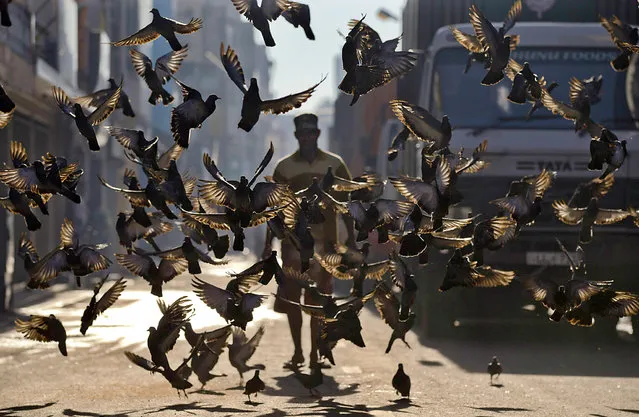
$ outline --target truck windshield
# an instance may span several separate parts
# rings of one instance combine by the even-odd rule
[[[529,129],[565,129],[568,122],[543,108],[536,111],[531,120],[525,120],[531,105],[518,105],[507,100],[512,83],[507,79],[492,87],[483,86],[479,83],[485,75],[486,71],[481,63],[473,63],[467,74],[463,73],[467,58],[467,52],[461,48],[447,48],[438,52],[435,57],[430,104],[430,110],[437,116],[448,115],[454,127],[475,129],[496,127],[508,129],[524,128]],[[616,73],[608,63],[617,56],[618,50],[609,48],[522,48],[513,52],[511,57],[520,63],[529,62],[533,71],[546,79],[548,83],[555,81],[560,84],[551,94],[557,99],[569,103],[568,90],[568,82],[571,75],[581,79],[602,74],[604,82],[601,91],[601,101],[592,107],[591,118],[613,130],[634,130],[635,126],[626,99],[625,84],[627,72]]]

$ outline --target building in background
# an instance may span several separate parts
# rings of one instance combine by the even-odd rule
[[[128,57],[128,48],[114,48],[107,44],[109,40],[123,37],[136,31],[150,21],[151,0],[129,1],[77,0],[33,0],[11,2],[12,27],[0,27],[0,80],[17,106],[14,118],[5,129],[0,130],[0,161],[9,161],[9,140],[19,140],[26,146],[31,162],[47,152],[78,162],[85,173],[77,189],[83,200],[78,206],[61,197],[55,197],[49,203],[49,217],[38,213],[43,225],[39,231],[29,234],[42,254],[58,245],[60,226],[65,216],[73,220],[82,240],[93,243],[104,242],[117,244],[113,225],[117,211],[126,207],[124,199],[116,198],[96,182],[98,174],[119,185],[123,166],[119,144],[109,140],[102,126],[97,132],[102,151],[91,153],[84,138],[78,132],[72,120],[61,113],[51,96],[52,85],[61,86],[71,97],[82,95],[107,87],[107,78],[124,79],[124,87],[136,112],[136,118],[124,117],[119,109],[110,117],[106,124],[146,130],[150,128],[150,110],[140,105],[147,96],[146,87],[133,70]],[[20,259],[16,258],[17,242],[21,233],[28,233],[21,216],[8,215],[4,209],[0,213],[0,263],[5,276],[0,282],[0,310],[9,307],[11,290],[25,284],[27,276]],[[6,196],[7,188],[1,185],[0,193]]]

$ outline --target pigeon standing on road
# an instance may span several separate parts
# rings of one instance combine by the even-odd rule
[[[41,342],[49,342],[54,341],[58,342],[58,348],[63,356],[67,356],[66,337],[67,339],[66,331],[61,322],[52,314],[48,316],[31,315],[29,320],[24,321],[20,319],[16,319],[15,324],[18,332],[23,334],[25,338]]]
[[[260,379],[259,374],[260,370],[256,368],[253,378],[247,381],[245,387],[244,394],[248,396],[248,403],[253,404],[251,400],[251,395],[254,394],[257,398],[257,393],[264,390],[265,386],[264,382]]]
[[[153,14],[152,22],[132,35],[119,41],[110,43],[115,46],[128,46],[145,44],[154,40],[161,36],[167,40],[174,51],[178,51],[183,48],[174,33],[189,34],[199,30],[202,26],[203,21],[199,18],[193,18],[186,24],[162,17],[158,9],[154,8],[149,12]]]
[[[410,395],[411,382],[410,378],[404,371],[403,364],[400,363],[396,372],[392,380],[392,385],[398,395],[400,395],[403,397],[409,397]]]
[[[495,356],[494,355],[491,361],[488,365],[487,370],[490,376],[490,383],[492,386],[493,382],[493,376],[494,378],[495,374],[498,379],[502,372],[502,367],[497,357]]]
[[[251,78],[248,87],[246,84],[243,70],[236,52],[229,45],[225,50],[223,42],[220,46],[220,53],[222,62],[229,77],[236,85],[244,95],[241,113],[241,119],[237,127],[249,133],[258,121],[261,113],[270,114],[279,114],[286,113],[296,108],[298,108],[309,99],[315,90],[326,78],[326,76],[318,83],[306,90],[273,100],[261,100],[258,83],[256,78]]]

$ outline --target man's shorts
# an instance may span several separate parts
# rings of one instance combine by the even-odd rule
[[[274,305],[274,310],[279,313],[287,313],[299,308],[280,299],[280,297],[293,302],[299,303],[301,298],[302,287],[295,278],[285,278],[284,282],[284,286],[278,286],[277,295]],[[317,284],[318,289],[323,293],[327,294],[331,294],[333,290],[333,278],[316,260],[311,260],[310,266],[307,273]],[[281,249],[282,267],[289,267],[299,271],[300,269],[300,256],[298,251],[291,245],[287,244],[283,244]],[[305,292],[304,300],[304,304],[318,305],[320,301],[312,299],[313,297]]]

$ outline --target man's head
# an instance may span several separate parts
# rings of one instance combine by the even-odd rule
[[[296,130],[295,131],[295,136],[299,143],[300,148],[317,147],[317,141],[321,132],[318,128],[318,119],[316,115],[308,113],[296,117],[294,120]]]

